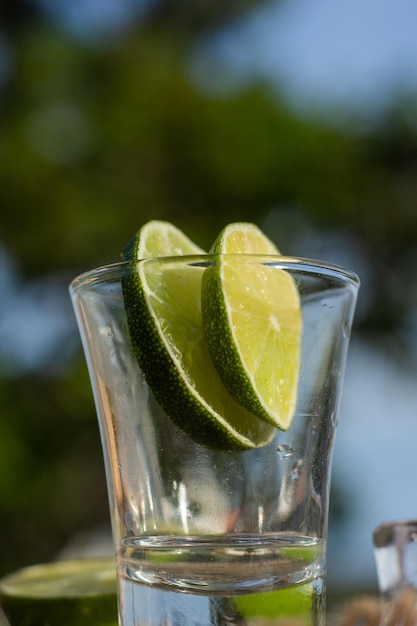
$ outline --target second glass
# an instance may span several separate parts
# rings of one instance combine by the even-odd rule
[[[268,444],[251,450],[215,449],[195,442],[169,418],[159,404],[140,368],[131,343],[122,286],[125,279],[136,276],[140,263],[152,264],[156,276],[170,268],[181,273],[191,267],[202,273],[219,260],[208,256],[161,259],[116,264],[89,272],[72,281],[71,294],[81,334],[97,408],[103,446],[118,572],[120,626],[132,626],[254,624],[325,624],[326,545],[331,458],[349,337],[359,283],[356,275],[342,268],[299,259],[238,255],[245,283],[245,263],[275,272],[289,272],[299,293],[303,324],[295,416],[288,431],[275,430]],[[148,333],[145,322],[138,332]],[[277,307],[281,293],[276,293]]]

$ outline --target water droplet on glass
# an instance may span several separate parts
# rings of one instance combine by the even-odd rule
[[[324,307],[331,308],[329,309],[334,308],[334,304],[332,300],[328,299],[324,299],[321,301],[321,305]]]
[[[337,413],[333,411],[330,417],[332,425],[336,428],[338,427],[339,423],[339,417]]]
[[[315,433],[316,433],[317,430],[319,425],[319,416],[312,414],[310,423],[312,432]]]
[[[283,459],[291,457],[293,453],[293,449],[287,444],[281,444],[277,446],[277,451],[278,453],[280,458]]]
[[[291,478],[295,480],[299,478],[300,476],[303,464],[303,460],[301,459],[299,459],[294,465],[291,470]]]
[[[343,327],[343,336],[346,340],[347,339],[350,337],[350,330],[351,332],[350,324],[346,322]]]

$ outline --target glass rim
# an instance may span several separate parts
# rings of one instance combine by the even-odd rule
[[[165,263],[178,261],[190,265],[208,263],[216,258],[239,259],[251,259],[263,265],[270,265],[286,270],[296,270],[307,274],[324,275],[328,277],[333,277],[359,288],[361,282],[358,274],[354,271],[340,265],[320,260],[302,257],[246,253],[232,254],[220,254],[200,253],[202,254],[150,257],[133,260],[120,261],[99,266],[81,273],[74,277],[70,284],[70,291],[77,291],[82,285],[97,281],[104,282],[106,276],[110,277],[122,273],[122,271],[130,266],[146,263]]]

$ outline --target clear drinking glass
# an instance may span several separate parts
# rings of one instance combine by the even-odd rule
[[[342,268],[296,258],[239,256],[242,284],[245,280],[244,262],[291,273],[300,296],[303,321],[300,371],[295,415],[291,426],[286,432],[276,429],[269,444],[250,450],[214,450],[196,443],[172,422],[158,403],[138,365],[131,347],[121,281],[135,273],[140,263],[154,263],[156,273],[169,265],[183,272],[190,265],[204,269],[217,262],[215,257],[181,257],[116,264],[87,272],[73,280],[70,291],[79,326],[96,403],[104,455],[118,573],[119,618],[121,626],[261,624],[325,624],[326,545],[331,458],[349,338],[359,284],[358,276]]]

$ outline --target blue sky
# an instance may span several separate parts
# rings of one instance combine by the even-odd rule
[[[329,584],[349,583],[356,588],[376,580],[376,570],[372,542],[372,532],[382,522],[417,518],[416,480],[417,470],[416,440],[417,436],[416,410],[417,400],[416,371],[400,366],[391,356],[389,351],[381,347],[364,344],[353,335],[350,347],[333,462],[333,480],[342,484],[351,499],[350,504],[352,516],[339,535],[332,536],[329,545]]]
[[[283,2],[273,0],[262,5],[232,29],[223,32],[204,46],[200,59],[228,68],[228,74],[236,83],[243,82],[254,76],[263,76],[280,87],[296,106],[308,107],[347,106],[367,111],[378,110],[391,100],[392,95],[417,89],[417,39],[415,32],[417,21],[417,3],[413,0],[352,0],[345,2],[334,0],[287,0]]]
[[[390,100],[393,94],[417,89],[417,39],[415,32],[417,21],[417,2],[413,0],[351,0],[344,2],[337,0],[270,0],[262,3],[236,25],[218,34],[199,49],[199,62],[210,60],[217,70],[211,75],[219,77],[220,70],[228,69],[228,78],[235,84],[245,82],[255,76],[264,76],[279,88],[297,106],[306,107],[349,106],[368,114],[370,110],[376,112]],[[120,35],[132,20],[146,14],[159,0],[36,0],[56,22],[83,38],[96,35],[107,46],[110,34]],[[205,70],[199,77],[200,81],[208,74]]]
[[[75,318],[71,307],[67,286],[63,286],[59,276],[40,279],[33,282],[25,283],[21,280],[16,266],[9,255],[0,245],[0,288],[2,295],[0,302],[0,371],[12,376],[38,371],[44,367],[48,376],[53,372],[58,375],[63,367],[79,348]]]

